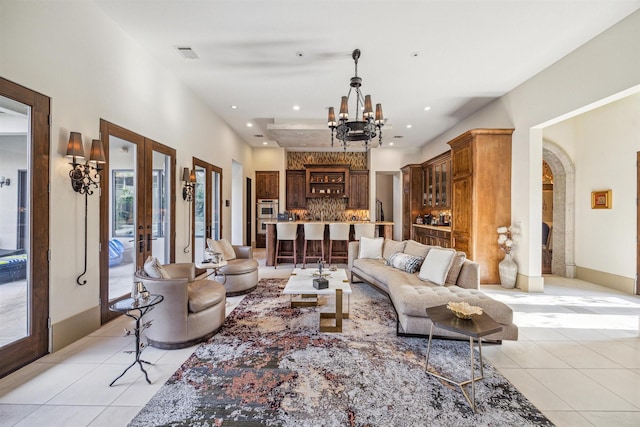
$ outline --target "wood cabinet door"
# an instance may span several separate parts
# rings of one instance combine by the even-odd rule
[[[469,251],[469,245],[472,229],[472,177],[470,176],[452,181],[452,201],[453,205],[452,214],[452,231],[456,249],[467,253],[470,258],[472,255]]]
[[[350,209],[369,209],[369,171],[351,171],[350,176],[350,193],[347,207]]]
[[[279,197],[279,171],[255,171],[256,179],[256,199],[275,199]]]
[[[472,174],[473,170],[472,163],[472,147],[470,143],[465,143],[467,144],[460,145],[453,149],[451,154],[452,160],[452,174],[454,179],[465,175]]]
[[[286,170],[286,209],[306,209],[306,178],[304,170]]]

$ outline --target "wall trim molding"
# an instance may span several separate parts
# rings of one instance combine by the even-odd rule
[[[585,267],[576,266],[576,277],[580,279],[629,294],[635,295],[635,279],[597,270],[590,269]]]

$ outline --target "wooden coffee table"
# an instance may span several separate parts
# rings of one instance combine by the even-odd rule
[[[426,312],[432,323],[430,330],[428,345],[426,356],[425,371],[429,374],[458,386],[461,390],[465,398],[475,413],[476,412],[475,397],[475,382],[481,380],[483,376],[482,343],[481,337],[489,335],[498,332],[502,331],[502,326],[484,312],[482,315],[474,315],[472,319],[467,320],[458,318],[444,305],[426,308]],[[450,331],[458,333],[469,337],[470,351],[471,379],[465,381],[457,382],[452,379],[445,377],[433,372],[428,371],[428,364],[433,333],[434,326]],[[478,340],[479,351],[480,373],[480,377],[475,377],[475,367],[473,348],[474,339]],[[463,387],[471,383],[472,392],[470,397]]]
[[[342,332],[342,327],[343,319],[349,319],[349,314],[350,296],[352,292],[349,281],[345,269],[339,269],[335,271],[322,270],[329,275],[324,277],[329,281],[329,287],[326,289],[317,289],[313,287],[313,279],[318,277],[313,275],[313,273],[319,271],[315,269],[304,269],[296,268],[292,273],[282,293],[287,294],[291,296],[291,307],[318,306],[318,295],[335,295],[335,312],[321,312],[319,330],[322,332]],[[327,326],[322,324],[322,319],[335,319],[335,324]],[[347,312],[343,312],[343,295],[347,295]],[[300,295],[304,300],[294,300],[293,295]]]

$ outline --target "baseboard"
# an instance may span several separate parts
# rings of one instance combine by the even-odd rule
[[[539,276],[528,276],[518,273],[517,280],[517,287],[524,292],[544,292],[544,278]]]
[[[629,294],[635,294],[635,283],[634,279],[596,270],[578,266],[576,266],[576,278],[597,284]]]
[[[57,351],[100,328],[100,307],[96,306],[56,323],[52,324],[51,339],[51,348],[52,352]]]

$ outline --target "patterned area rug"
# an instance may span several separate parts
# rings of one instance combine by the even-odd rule
[[[395,336],[395,315],[388,298],[364,284],[354,284],[350,304],[350,320],[345,320],[343,333],[318,333],[318,311],[328,311],[333,305],[333,298],[320,298],[321,307],[291,308],[289,296],[281,295],[286,279],[260,280],[257,290],[247,296],[228,318],[221,332],[199,347],[131,422],[131,426],[403,426],[514,426],[553,425],[493,367],[485,364],[485,379],[475,384],[478,412],[474,414],[458,388],[426,374],[424,370],[426,339]],[[469,378],[469,341],[434,340],[429,365],[434,371],[462,380]]]

